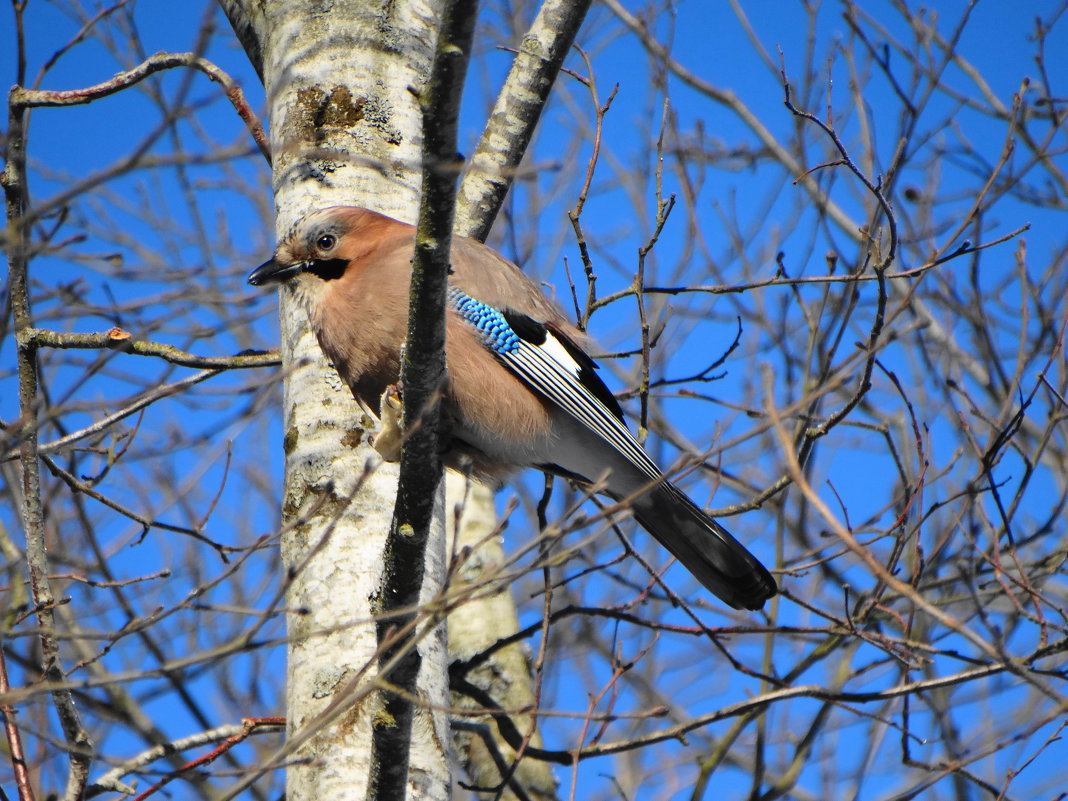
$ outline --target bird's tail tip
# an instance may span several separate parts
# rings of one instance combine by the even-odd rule
[[[634,514],[639,523],[652,534],[711,592],[733,608],[760,611],[767,601],[778,593],[778,586],[766,567],[718,523],[706,514],[680,491],[666,483],[634,502]]]

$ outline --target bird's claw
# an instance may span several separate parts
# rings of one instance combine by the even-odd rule
[[[380,426],[378,432],[370,437],[371,446],[388,462],[396,462],[400,460],[401,448],[404,439],[402,386],[398,383],[387,386],[380,399]]]

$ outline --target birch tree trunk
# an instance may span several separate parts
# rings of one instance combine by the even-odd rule
[[[334,13],[296,38],[284,31],[300,29],[300,11],[290,11],[289,23],[273,9],[237,0],[219,0],[254,67],[267,83],[275,156],[275,188],[279,235],[301,212],[312,189],[320,207],[330,202],[357,202],[403,219],[414,219],[417,200],[418,121],[414,102],[387,58],[369,58],[359,75],[393,77],[391,85],[369,77],[376,87],[394,86],[394,100],[383,90],[368,96],[335,61],[327,72],[315,68],[329,51],[316,45],[316,29],[346,32],[345,37],[360,38],[348,17]],[[284,347],[293,371],[286,393],[287,432],[286,515],[303,529],[316,530],[298,516],[326,489],[334,507],[348,494],[329,476],[360,476],[363,485],[351,515],[376,532],[388,529],[396,472],[388,465],[366,476],[363,460],[376,458],[345,447],[342,453],[330,453],[331,442],[342,438],[352,444],[372,421],[362,417],[334,372],[318,365],[318,348],[307,334],[301,311],[283,306]],[[456,232],[484,239],[522,158],[554,80],[589,5],[589,0],[546,0],[526,36],[463,182],[464,197],[457,203]],[[287,565],[299,570],[289,597],[295,605],[307,607],[312,616],[291,626],[295,640],[290,647],[290,735],[302,736],[296,707],[308,693],[297,683],[326,684],[360,664],[358,658],[336,661],[328,647],[309,648],[308,637],[330,626],[336,603],[302,588],[311,572],[298,562],[314,543],[306,533],[284,546]],[[447,484],[450,510],[463,498],[461,526],[449,535],[453,550],[474,549],[454,589],[479,582],[506,560],[499,538],[486,536],[496,522],[492,494],[483,487],[465,488],[460,477],[452,473]],[[479,593],[449,617],[449,659],[466,660],[517,630],[515,607],[508,591],[487,596]],[[503,709],[528,709],[535,700],[526,648],[516,644],[496,653],[482,669],[464,677],[491,695]],[[481,721],[493,744],[463,728],[451,736],[457,755],[473,786],[494,787],[503,781],[499,760],[514,761],[515,754],[489,718]],[[504,800],[523,796],[539,799],[555,798],[556,785],[549,765],[526,758],[501,790]],[[413,36],[408,42],[419,45],[419,55],[405,60],[413,86],[425,78],[432,54],[430,36]],[[313,168],[325,161],[316,147],[322,140],[335,154],[359,146],[341,169],[325,168],[330,181],[317,180]],[[333,550],[348,550],[344,543],[328,546],[308,565],[340,564]],[[308,392],[323,394],[332,414],[300,414],[321,402],[303,399]],[[520,732],[533,735],[531,745],[541,745],[532,717],[524,715],[514,720]],[[381,109],[402,109],[392,120],[392,132],[381,125]],[[295,80],[290,74],[297,64],[319,79]],[[345,63],[365,64],[359,49],[349,47]],[[293,44],[309,48],[307,59],[283,52]],[[452,702],[468,709],[476,703],[465,695],[455,695]],[[374,170],[375,162],[400,166],[393,174]],[[341,650],[355,634],[330,636]],[[362,640],[361,658],[367,658],[374,641]],[[287,133],[282,123],[294,113],[296,125]],[[341,526],[332,527],[330,538],[346,538]],[[313,484],[315,465],[329,466]],[[364,542],[376,558],[380,541]],[[353,765],[345,750],[333,754]],[[319,518],[331,527],[333,511]],[[398,142],[395,132],[403,127],[407,135]],[[327,201],[338,190],[339,201]],[[373,14],[364,17],[374,27]],[[313,791],[318,781],[305,784]]]
[[[283,290],[281,297],[282,350],[285,367],[285,481],[282,554],[291,581],[287,599],[290,612],[287,693],[288,745],[287,799],[294,801],[364,797],[371,766],[371,732],[380,706],[373,688],[377,646],[371,601],[379,587],[384,541],[389,530],[396,491],[396,472],[363,443],[370,419],[357,408],[347,387],[324,361],[304,313]],[[308,4],[269,0],[264,7],[261,42],[273,157],[273,182],[279,239],[307,211],[335,204],[358,204],[410,222],[417,216],[421,162],[421,115],[411,88],[419,88],[429,76],[441,8],[438,0],[405,0],[401,2]],[[447,798],[450,782],[444,746],[448,741],[445,627],[421,642],[420,708],[413,729],[408,798]],[[423,599],[436,594],[443,580],[444,539],[439,530],[427,557]]]

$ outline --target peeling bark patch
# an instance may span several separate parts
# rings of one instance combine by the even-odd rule
[[[349,131],[365,118],[364,107],[367,101],[363,98],[354,98],[350,89],[344,86],[334,86],[328,94],[318,87],[311,87],[297,91],[297,103],[300,110],[301,119],[298,124],[307,140],[320,145],[326,141],[331,130],[336,129]]]
[[[300,511],[300,505],[295,499],[287,498],[283,501],[282,508],[282,514],[285,519],[291,519],[297,517]],[[299,537],[300,549],[302,550],[306,547],[307,539],[307,526],[301,531],[294,529],[294,536]]]
[[[357,426],[348,429],[342,436],[340,441],[342,445],[351,448],[357,448],[361,443],[365,433],[365,429]]]
[[[292,427],[286,431],[283,440],[283,453],[288,456],[297,446],[299,439],[299,432],[296,427]]]

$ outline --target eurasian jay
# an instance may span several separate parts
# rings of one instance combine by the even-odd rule
[[[451,422],[451,441],[444,457],[447,465],[469,465],[476,477],[497,479],[520,467],[533,467],[580,482],[630,506],[637,520],[706,587],[732,607],[757,610],[778,591],[772,576],[756,558],[667,479],[627,429],[619,403],[597,375],[587,339],[518,267],[478,241],[459,236],[452,238],[446,338],[448,381],[442,407]],[[414,227],[362,208],[337,206],[319,210],[299,220],[279,244],[273,257],[247,277],[253,286],[284,281],[304,306],[321,347],[359,401],[379,414],[383,395],[398,383],[400,354],[406,333]]]

